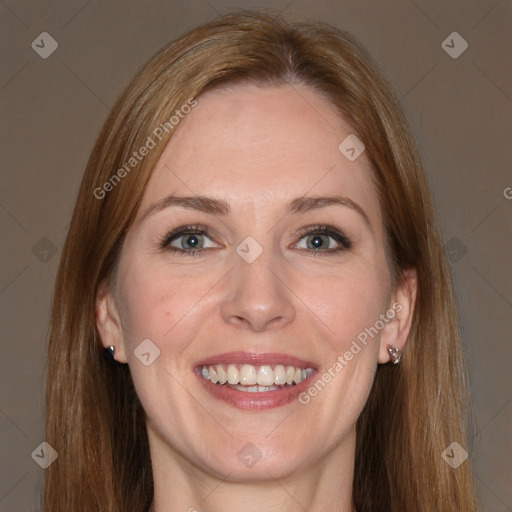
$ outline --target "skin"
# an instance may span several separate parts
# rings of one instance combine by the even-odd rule
[[[200,97],[198,106],[182,121],[154,169],[135,220],[123,245],[114,290],[102,282],[97,295],[97,324],[104,346],[115,345],[117,361],[129,364],[136,389],[145,410],[155,487],[152,511],[240,511],[325,510],[353,512],[352,490],[355,446],[355,423],[367,400],[378,364],[389,362],[387,343],[403,350],[410,328],[416,289],[415,271],[409,271],[403,284],[393,287],[386,257],[382,216],[366,153],[351,163],[337,148],[352,131],[328,101],[302,84],[266,87],[249,85],[213,90]],[[281,352],[312,361],[322,374],[347,351],[360,332],[371,326],[397,301],[403,308],[306,406],[296,402],[266,411],[243,411],[211,397],[192,370],[196,363],[207,357],[228,351]],[[175,255],[158,247],[158,240],[177,227],[196,223],[208,226],[213,234],[201,238],[205,253],[197,257]],[[149,206],[171,193],[180,196],[206,195],[227,201],[232,211],[226,215],[214,215],[174,206],[141,219]],[[335,194],[350,198],[364,210],[368,219],[348,206],[329,206],[303,213],[285,215],[287,203],[300,196],[326,196]],[[308,249],[316,234],[294,235],[296,230],[315,224],[330,224],[352,240],[352,248],[336,253],[326,253],[341,244],[325,235],[321,249]],[[249,264],[236,253],[237,245],[249,235],[263,247],[262,255]],[[133,354],[137,346],[148,337],[160,349],[160,357],[146,367]],[[248,441],[256,446],[262,458],[254,465],[246,468],[236,454]],[[186,237],[173,240],[172,245],[182,249]]]

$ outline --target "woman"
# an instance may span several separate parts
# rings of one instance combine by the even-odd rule
[[[263,13],[240,12],[199,27],[162,49],[141,71],[117,101],[93,149],[78,196],[57,279],[49,344],[46,438],[60,456],[47,471],[44,506],[50,511],[307,510],[358,511],[472,511],[476,509],[469,460],[450,466],[442,455],[449,446],[467,447],[465,424],[468,401],[466,376],[452,286],[432,203],[418,154],[397,101],[366,51],[349,35],[319,23],[290,24]]]

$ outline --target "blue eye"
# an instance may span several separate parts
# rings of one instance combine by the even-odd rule
[[[174,243],[180,239],[183,239],[179,243],[179,249],[202,249],[206,247],[205,244],[206,233],[194,232],[192,233],[188,233],[175,238],[175,240],[168,246],[173,247],[177,247],[171,244]]]
[[[171,232],[162,238],[159,243],[160,248],[175,254],[182,256],[199,256],[207,254],[207,250],[218,246],[212,241],[209,229],[206,226],[194,225],[192,226],[183,226]],[[325,255],[332,255],[346,250],[351,248],[352,243],[348,237],[338,230],[330,226],[321,225],[307,227],[300,232],[300,237],[299,242],[304,239],[311,239],[306,242],[306,247],[297,247],[302,251],[306,252],[315,257],[320,254]],[[211,245],[205,245],[205,240],[210,240]],[[331,239],[335,241],[336,247],[332,247]]]
[[[204,242],[204,238],[210,238],[208,228],[202,226],[197,225],[193,226],[183,226],[166,235],[159,243],[160,248],[165,249],[170,252],[181,255],[194,256],[200,255],[205,247]],[[179,241],[177,245],[171,245],[178,241]],[[205,248],[216,247],[214,245]]]
[[[301,249],[311,252],[313,256],[317,256],[320,253],[331,255],[351,248],[352,243],[348,237],[336,229],[329,226],[312,226],[303,231],[302,231],[300,240],[309,239],[306,244],[306,247]],[[330,240],[335,240],[337,247],[331,247]]]

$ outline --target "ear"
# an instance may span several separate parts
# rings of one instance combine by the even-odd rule
[[[96,325],[102,344],[106,349],[109,346],[114,346],[115,350],[115,359],[120,363],[127,363],[126,357],[123,334],[122,326],[114,295],[106,279],[99,284],[96,296]]]
[[[403,351],[408,338],[412,323],[417,293],[417,274],[415,269],[409,269],[404,272],[402,281],[397,284],[392,296],[390,308],[386,314],[386,316],[391,318],[382,331],[380,342],[379,363],[383,364],[389,362],[391,358],[387,350],[387,346],[390,345]]]

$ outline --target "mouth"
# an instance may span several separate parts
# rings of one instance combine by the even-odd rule
[[[313,363],[283,354],[259,354],[240,352],[232,352],[212,357],[197,364],[194,370],[208,391],[216,397],[237,408],[253,410],[267,409],[287,404],[309,385],[309,380],[317,371]]]

